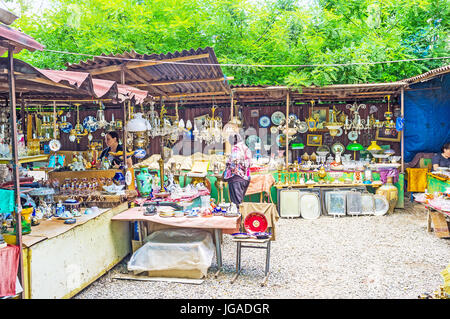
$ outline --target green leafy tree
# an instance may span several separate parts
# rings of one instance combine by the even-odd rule
[[[433,68],[448,64],[448,60],[434,60],[381,64],[360,64],[345,66],[295,67],[263,67],[263,65],[314,65],[359,63],[448,56],[450,52],[449,41],[450,3],[446,0],[312,0],[307,1],[283,0],[258,1],[236,0],[52,0],[52,8],[37,16],[27,5],[27,0],[21,0],[23,12],[14,25],[44,44],[49,49],[95,55],[112,53],[117,54],[133,50],[139,53],[165,53],[209,46],[213,47],[226,75],[235,77],[234,84],[289,85],[295,87],[314,85],[320,86],[338,83],[357,83],[394,81],[419,74]],[[19,57],[32,64],[44,68],[64,68],[65,62],[77,62],[89,58],[84,56],[44,52],[22,52]],[[228,64],[261,65],[258,67],[224,66]]]

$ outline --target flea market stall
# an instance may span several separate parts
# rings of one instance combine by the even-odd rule
[[[101,151],[103,138],[101,134],[114,130],[123,130],[123,123],[126,119],[126,109],[144,101],[148,92],[111,81],[94,79],[88,73],[38,69],[20,60],[14,60],[14,69],[16,76],[16,90],[20,98],[17,121],[17,142],[8,134],[12,119],[6,109],[2,109],[1,141],[2,155],[0,159],[2,172],[1,178],[2,192],[2,236],[7,244],[23,247],[23,274],[22,278],[23,294],[25,298],[69,298],[102,275],[126,256],[132,250],[129,243],[130,231],[128,225],[111,224],[111,218],[129,207],[127,201],[137,193],[132,187],[124,189],[115,182],[133,174],[127,168],[121,167],[114,168],[102,163],[97,164],[97,153]],[[16,187],[10,173],[11,144],[17,146],[20,189]],[[18,190],[20,197],[19,210],[12,194]],[[105,114],[111,116],[112,121],[106,121]],[[5,59],[0,59],[0,65],[6,63]],[[118,195],[117,187],[123,191]]]

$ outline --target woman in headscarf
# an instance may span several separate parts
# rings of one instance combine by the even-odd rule
[[[224,180],[228,183],[231,202],[236,204],[238,206],[243,201],[245,194],[250,182],[250,170],[252,153],[244,143],[242,137],[238,134],[234,134],[229,137],[229,141],[232,146],[231,153],[227,160],[224,175]]]

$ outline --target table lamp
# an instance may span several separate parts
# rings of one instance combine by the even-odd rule
[[[364,149],[362,145],[358,143],[354,142],[347,145],[346,149],[354,152],[354,160],[356,160],[356,151],[360,151]]]

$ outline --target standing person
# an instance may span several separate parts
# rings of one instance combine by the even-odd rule
[[[241,136],[238,134],[234,134],[229,137],[229,141],[232,146],[231,153],[227,160],[224,175],[224,180],[228,183],[231,202],[236,204],[239,208],[239,205],[243,200],[247,189],[250,183],[250,169],[252,153],[244,143]]]
[[[441,153],[436,154],[432,159],[433,168],[435,171],[439,167],[450,167],[450,143],[446,143],[442,146]]]
[[[97,162],[97,168],[100,167],[101,163],[104,158],[108,159],[111,165],[111,168],[120,168],[123,164],[123,155],[115,156],[109,153],[116,153],[122,151],[123,153],[123,146],[119,142],[119,136],[117,132],[112,131],[105,134],[105,142],[107,146],[102,152]],[[130,157],[127,157],[127,166],[132,168],[132,162]]]

